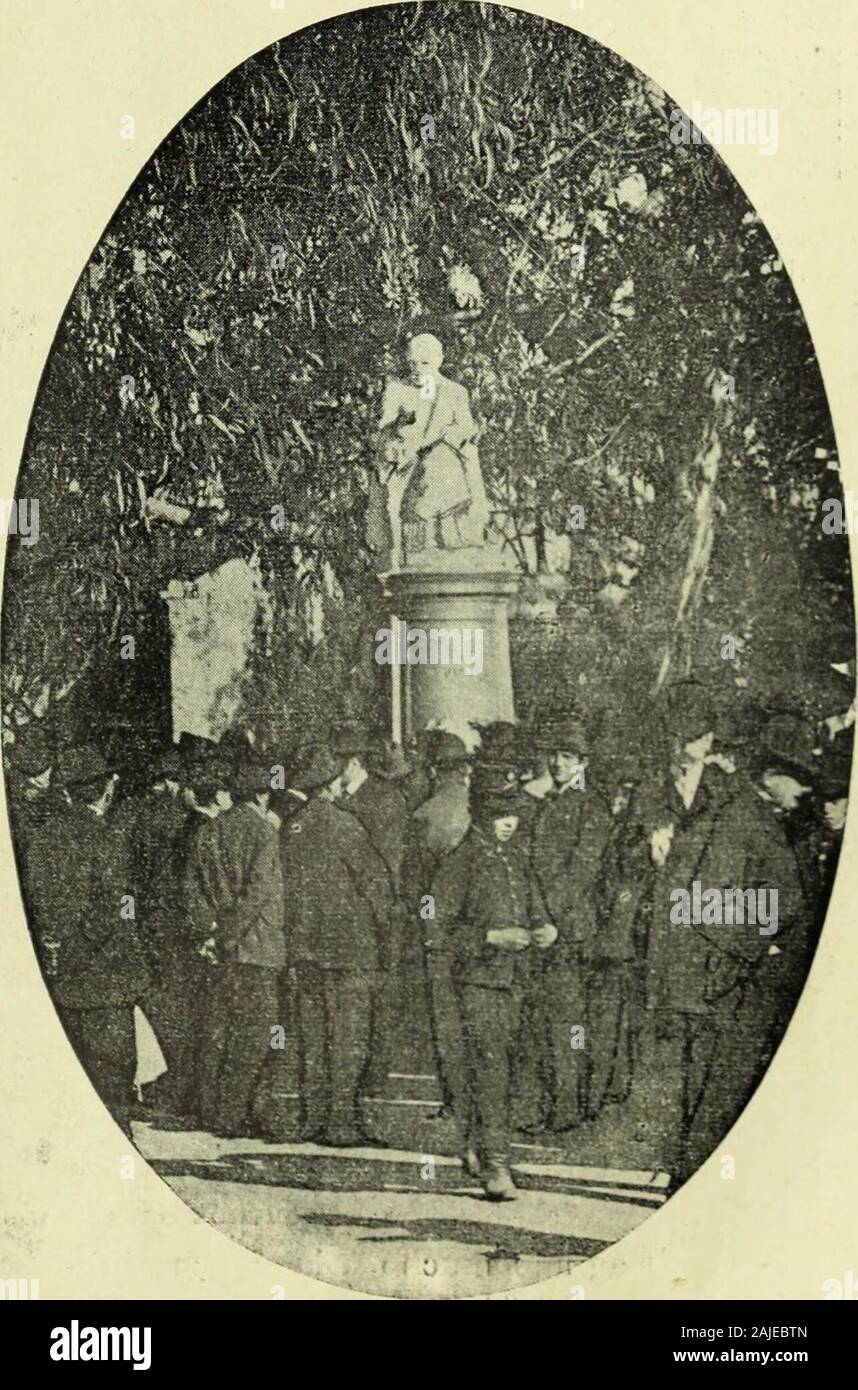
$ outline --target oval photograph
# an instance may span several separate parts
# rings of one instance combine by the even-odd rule
[[[782,160],[777,110],[682,109],[647,75],[576,30],[498,5],[439,1],[358,10],[283,38],[226,75],[168,135],[131,186],[74,287],[40,382],[10,520],[2,625],[3,759],[20,885],[38,964],[71,1049],[117,1124],[183,1202],[240,1245],[333,1285],[400,1298],[481,1297],[569,1273],[641,1225],[717,1151],[767,1072],[801,997],[825,916],[842,838],[852,749],[855,642],[847,531],[834,433],[816,355],[786,266],[727,165],[733,143]]]

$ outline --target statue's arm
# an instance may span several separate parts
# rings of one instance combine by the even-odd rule
[[[381,413],[378,425],[378,433],[381,437],[396,424],[402,411],[402,396],[397,381],[390,380],[386,384],[382,400]]]
[[[452,400],[452,420],[438,430],[434,438],[426,441],[423,447],[428,447],[438,442],[446,443],[455,449],[459,449],[473,438],[477,431],[477,427],[471,412],[468,392],[464,387],[458,386]]]

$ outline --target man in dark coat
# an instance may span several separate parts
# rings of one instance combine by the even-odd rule
[[[403,1041],[400,1036],[407,1009],[408,987],[408,927],[401,899],[401,868],[409,809],[401,788],[403,766],[394,767],[392,752],[353,723],[341,723],[334,732],[335,755],[344,760],[341,807],[357,818],[386,869],[389,882],[387,917],[381,928],[381,965],[374,994],[370,1064],[365,1083],[372,1094],[384,1092],[392,1065]]]
[[[158,1038],[168,1070],[146,1088],[146,1101],[183,1115],[191,1113],[195,1103],[196,1077],[195,1059],[199,1044],[200,1010],[206,977],[206,965],[190,946],[184,905],[183,881],[191,840],[201,818],[191,805],[187,776],[196,777],[196,771],[188,771],[177,749],[171,745],[155,756],[151,768],[151,786],[142,795],[125,798],[116,812],[131,844],[135,892],[145,930],[144,936],[152,971],[152,981],[142,1006]],[[205,794],[204,800],[214,800],[214,791]]]
[[[309,796],[308,805],[289,822],[283,841],[283,865],[287,912],[287,951],[289,966],[295,970],[298,1004],[303,1136],[335,1146],[354,1146],[368,1142],[359,1114],[359,1089],[368,1061],[373,993],[382,963],[382,938],[393,906],[389,875],[358,818],[341,808],[344,758],[325,747],[316,748],[297,778],[301,790]]]
[[[551,918],[560,932],[556,949],[546,958],[535,1032],[544,1039],[545,1053],[542,1071],[547,1083],[547,1106],[535,1107],[529,1122],[537,1127],[546,1108],[546,1124],[558,1133],[580,1124],[587,1114],[587,1061],[594,1049],[598,1052],[613,1047],[619,1000],[598,995],[596,963],[600,961],[606,857],[615,831],[611,811],[600,787],[587,778],[588,740],[583,725],[571,714],[560,713],[544,721],[536,738],[547,754],[553,784],[538,804],[531,828],[531,861]]]
[[[58,798],[56,788],[52,786],[52,774],[56,756],[53,734],[36,721],[16,729],[15,742],[3,748],[7,774],[7,790],[11,827],[20,870],[23,863],[30,834],[43,825],[57,804]]]
[[[234,806],[201,824],[192,843],[185,878],[185,903],[191,940],[211,961],[204,1041],[199,1060],[199,1115],[204,1126],[225,1137],[241,1137],[251,1132],[251,1109],[268,1057],[279,1014],[278,975],[285,962],[284,903],[278,832],[269,815],[270,769],[248,758],[234,775]]]
[[[411,978],[423,986],[424,996],[428,996],[432,1035],[444,1103],[437,1117],[461,1113],[466,1085],[463,1026],[451,952],[439,947],[429,952],[423,943],[425,911],[436,871],[445,855],[459,845],[470,827],[469,782],[469,756],[463,741],[451,733],[436,731],[429,746],[433,792],[412,814],[408,823],[402,871],[403,896],[414,931],[410,937],[418,946],[411,959]],[[409,1000],[415,1011],[420,1007],[416,1000]]]
[[[802,922],[804,905],[795,859],[779,824],[749,778],[722,752],[713,752],[714,717],[704,694],[695,694],[692,682],[683,682],[673,697],[672,781],[661,823],[651,835],[651,852],[657,870],[647,948],[647,1008],[649,1017],[636,1087],[641,1109],[649,1118],[664,1166],[681,1182],[721,1138],[724,1111],[735,1096],[740,1107],[749,1095],[748,1065],[755,1074],[772,1025],[768,986],[759,991],[790,934]],[[677,911],[683,892],[699,902],[714,889],[741,893],[777,890],[776,935],[752,923],[725,918],[684,921]]]
[[[136,1064],[134,1007],[149,983],[148,965],[138,926],[127,839],[104,812],[114,780],[98,748],[86,746],[66,751],[59,759],[56,777],[69,803],[30,836],[27,848],[25,878],[39,957],[65,1030],[92,1083],[123,1129],[130,1135],[130,1113]]]
[[[523,1003],[539,953],[553,945],[557,937],[524,848],[514,841],[525,796],[516,785],[483,770],[475,773],[470,790],[472,824],[461,844],[443,859],[433,884],[437,916],[427,924],[429,949],[452,950],[464,1024],[469,1083],[465,1109],[457,1116],[464,1149],[464,1166],[475,1176],[479,1176],[490,1200],[509,1200],[517,1195],[510,1168],[512,1076]]]
[[[706,1077],[689,1120],[683,1157],[683,1173],[690,1174],[708,1157],[746,1105],[773,1056],[790,1019],[807,976],[812,952],[811,918],[799,863],[790,842],[790,824],[814,774],[810,747],[804,746],[800,719],[781,714],[766,722],[758,748],[748,750],[748,777],[740,770],[732,780],[734,793],[698,874],[702,882],[713,860],[718,868],[724,857],[746,856],[734,873],[743,873],[742,885],[755,889],[769,885],[778,891],[777,930],[760,936],[747,927],[703,927],[699,930],[724,933],[733,962],[717,971],[724,992],[715,1003],[721,1021]],[[719,850],[718,841],[726,837],[728,844]]]

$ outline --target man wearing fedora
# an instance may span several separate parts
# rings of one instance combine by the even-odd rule
[[[458,1119],[466,1170],[480,1178],[490,1200],[509,1200],[517,1195],[510,1168],[512,1077],[523,1002],[530,987],[537,957],[554,945],[557,936],[525,849],[515,841],[526,794],[493,768],[476,767],[470,785],[471,826],[461,844],[443,859],[433,884],[437,917],[428,923],[428,948],[452,951],[465,1035],[468,1087]]]
[[[279,1021],[278,975],[285,963],[284,902],[278,831],[269,816],[270,768],[249,753],[235,772],[232,782],[233,806],[217,815],[203,817],[191,846],[184,887],[189,934],[194,947],[211,962],[205,1025],[198,1060],[198,1110],[202,1124],[224,1137],[239,1137],[250,1133],[252,1104],[270,1052],[272,1031]]]
[[[382,961],[382,942],[393,905],[390,877],[359,819],[341,807],[348,756],[321,745],[309,750],[293,781],[309,800],[284,828],[282,846],[285,896],[287,900],[287,963],[296,973],[303,1137],[338,1147],[350,1147],[371,1142],[363,1129],[359,1109],[360,1089],[369,1058],[372,1002]]]
[[[531,1117],[535,1127],[543,1120],[553,1131],[562,1132],[577,1126],[587,1115],[587,1076],[591,1051],[605,1041],[594,1033],[589,989],[591,969],[600,949],[605,862],[614,831],[611,812],[600,787],[587,775],[589,742],[583,723],[571,712],[560,712],[544,719],[533,739],[546,755],[552,784],[537,805],[531,829],[531,861],[551,918],[560,933],[556,949],[544,961],[535,1031],[543,1040],[544,1056],[536,1071],[544,1077],[547,1093]]]
[[[130,1113],[136,1064],[134,1006],[149,985],[149,971],[138,925],[127,839],[106,813],[115,780],[99,749],[86,744],[59,753],[55,776],[65,804],[28,838],[25,875],[39,957],[64,1028],[93,1085],[125,1132],[130,1135]]]

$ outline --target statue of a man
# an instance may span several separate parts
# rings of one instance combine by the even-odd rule
[[[434,551],[483,546],[489,511],[475,440],[477,429],[471,413],[468,391],[442,374],[443,346],[432,334],[419,334],[407,346],[407,372],[404,379],[392,378],[385,387],[378,435],[377,489],[385,489],[392,569],[417,556],[426,561]]]

